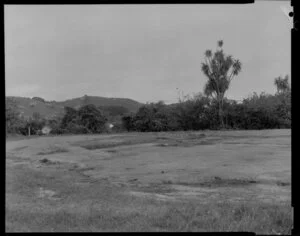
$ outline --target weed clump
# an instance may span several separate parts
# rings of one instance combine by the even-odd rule
[[[46,158],[44,158],[39,161],[39,162],[43,164],[49,165],[53,164],[57,164],[59,162],[52,161]]]

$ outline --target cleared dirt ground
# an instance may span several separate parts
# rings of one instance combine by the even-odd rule
[[[12,231],[251,231],[270,234],[290,233],[292,225],[292,210],[290,206],[291,192],[291,130],[263,130],[261,131],[218,131],[151,133],[132,133],[108,135],[92,135],[43,137],[11,141],[6,141],[6,231]]]

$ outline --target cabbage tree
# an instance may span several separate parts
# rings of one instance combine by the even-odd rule
[[[210,50],[205,50],[205,57],[204,61],[201,65],[202,72],[204,73],[207,78],[207,81],[204,88],[204,94],[213,98],[217,101],[218,107],[218,111],[219,119],[221,127],[224,127],[223,114],[223,104],[225,93],[229,88],[232,79],[240,73],[242,66],[241,62],[237,59],[235,59],[230,55],[226,55],[223,51],[222,47],[224,41],[220,40],[217,45],[217,49],[214,53]]]

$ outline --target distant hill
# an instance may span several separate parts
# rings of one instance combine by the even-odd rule
[[[125,98],[110,98],[94,96],[86,96],[85,94],[85,96],[68,100],[62,102],[58,102],[56,103],[62,106],[69,106],[77,109],[81,106],[89,104],[93,104],[98,107],[101,106],[122,106],[133,112],[137,111],[138,109],[142,104],[134,100]]]
[[[94,96],[89,96],[85,95],[85,96],[64,101],[46,101],[42,98],[38,97],[31,98],[21,97],[6,96],[6,102],[14,100],[16,104],[18,109],[23,116],[26,117],[32,116],[34,112],[38,112],[43,117],[50,118],[54,118],[63,114],[64,112],[64,107],[67,106],[77,109],[82,106],[89,104],[93,104],[97,107],[117,106],[121,106],[126,108],[131,112],[136,112],[141,105],[143,104],[131,99],[123,98],[110,98]]]

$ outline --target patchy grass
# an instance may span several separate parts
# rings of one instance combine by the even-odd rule
[[[213,179],[208,181],[197,183],[179,183],[177,184],[190,186],[209,187],[215,187],[240,186],[246,186],[251,184],[255,184],[259,183],[258,181],[251,179],[226,179],[219,177],[214,177]]]
[[[167,185],[164,183],[160,184],[156,184],[152,183],[153,184],[149,184],[146,186],[139,186],[136,190],[145,192],[146,193],[160,193],[158,194],[172,193],[174,191],[172,187]]]
[[[24,146],[16,148],[15,147],[14,151],[19,151],[27,148],[29,146]]]
[[[61,147],[51,147],[49,148],[51,149],[40,152],[38,152],[37,155],[49,155],[59,153],[63,153],[68,152],[68,149]]]
[[[201,182],[174,182],[170,180],[161,182],[164,184],[179,185],[194,187],[211,187],[215,188],[217,187],[242,186],[246,186],[252,184],[256,184],[260,183],[259,181],[252,179],[227,179],[219,177],[216,176],[210,180],[205,181]]]
[[[222,231],[250,231],[260,234],[290,234],[293,221],[293,212],[289,201],[290,183],[287,183],[290,173],[289,149],[281,149],[282,141],[290,146],[289,136],[278,138],[278,134],[270,131],[257,131],[258,135],[244,130],[236,135],[239,142],[245,144],[244,136],[253,139],[257,142],[252,146],[246,145],[225,144],[223,137],[225,132],[192,132],[148,133],[133,133],[115,136],[104,135],[94,136],[75,136],[8,142],[7,146],[6,185],[6,232],[66,232],[141,231],[146,232],[165,231],[180,232],[199,231],[203,232]],[[36,154],[40,150],[40,155],[59,154],[54,158],[60,162],[58,166],[49,156],[39,156],[41,165],[36,165]],[[259,134],[269,134],[275,138],[263,141]],[[27,165],[12,165],[20,159]],[[200,146],[202,142],[211,145],[216,146]],[[107,148],[104,152],[93,150]],[[151,143],[151,145],[135,145],[135,144]],[[81,145],[84,149],[71,147]],[[23,149],[24,145],[31,147]],[[56,143],[62,146],[57,148]],[[221,139],[222,145],[218,145]]]
[[[104,143],[100,141],[92,141],[85,143],[77,145],[88,150],[104,149],[108,148],[112,148],[120,146],[131,145],[143,143],[143,141],[133,140],[127,140],[119,142]]]
[[[118,151],[114,149],[110,149],[112,150],[105,150],[109,153],[117,153]]]
[[[168,140],[170,138],[166,137],[158,137],[155,139],[162,140]]]
[[[162,147],[177,147],[181,145],[178,143],[160,143],[155,146]]]
[[[101,139],[96,139],[88,141],[74,143],[75,146],[79,146],[88,150],[104,149],[109,148],[115,148],[121,146],[127,146],[139,144],[152,143],[156,143],[156,146],[161,147],[190,147],[200,145],[213,145],[223,139],[219,138],[211,138],[207,137],[204,133],[196,134],[191,132],[189,133],[184,133],[180,132],[180,134],[172,133],[168,133],[168,136],[156,136],[151,133],[145,133],[143,137],[140,133],[136,136],[129,136],[124,138],[118,142],[105,142]]]
[[[191,147],[199,145],[215,145],[221,139],[216,139],[200,140],[192,138],[193,139],[187,140],[171,140],[170,142],[166,143],[159,143],[155,146],[162,147]]]
[[[194,204],[183,204],[183,206],[179,206],[178,204],[172,204],[174,208],[168,208],[167,212],[161,216],[157,216],[157,221],[155,225],[162,229],[174,231],[231,231],[251,231],[260,234],[291,234],[292,223],[292,210],[290,206],[284,205],[261,203],[258,204],[253,202],[230,203],[225,200],[222,202],[207,205],[203,204],[196,205]]]
[[[159,201],[143,199],[136,197],[121,196],[111,191],[105,194],[107,197],[111,196],[114,201],[108,201],[102,192],[94,191],[94,196],[90,200],[91,192],[87,190],[87,197],[84,204],[76,204],[76,198],[70,203],[58,200],[51,202],[51,208],[46,207],[45,203],[50,200],[48,198],[32,203],[24,202],[18,207],[7,206],[6,217],[6,231],[13,232],[24,231],[61,232],[87,231],[91,232],[114,231],[140,231],[144,232],[155,231],[187,232],[191,231],[196,232],[200,231],[205,232],[228,231],[232,232],[245,231],[250,231],[259,234],[282,234],[286,235],[291,234],[292,222],[292,210],[290,206],[286,204],[279,204],[248,202],[234,203],[226,201],[215,203],[205,204],[190,202],[191,203],[177,202]],[[77,193],[70,193],[71,197]],[[99,186],[103,192],[103,187]],[[98,200],[94,197],[98,196]]]
[[[186,138],[186,139],[191,140],[197,139],[195,140],[197,140],[205,138],[207,136],[203,133],[198,134],[192,133],[190,133]]]
[[[77,173],[71,172],[66,173],[62,170],[51,171],[46,174],[41,171],[34,171],[20,168],[8,169],[7,180],[8,188],[6,192],[6,232],[97,232],[112,231],[147,232],[151,231],[192,232],[219,232],[250,231],[259,234],[290,234],[293,222],[292,208],[287,204],[254,202],[246,199],[241,202],[231,202],[225,198],[215,202],[205,203],[198,201],[164,201],[127,195],[124,188],[115,187],[106,182],[90,183],[86,185],[76,185],[82,181]],[[164,185],[152,185],[139,189],[157,194],[169,192]]]
[[[276,184],[279,186],[289,186],[292,184],[288,182],[277,181]]]

